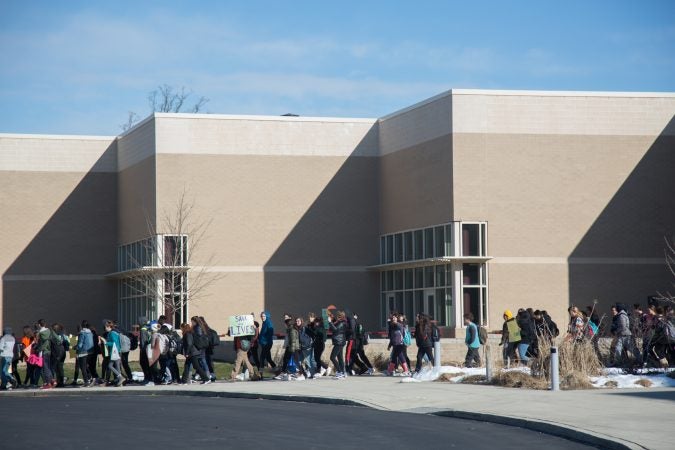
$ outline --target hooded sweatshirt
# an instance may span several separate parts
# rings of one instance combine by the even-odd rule
[[[271,317],[268,311],[265,311],[266,319],[262,323],[258,339],[259,345],[264,346],[271,344],[273,340],[274,329],[273,324],[270,318]]]
[[[15,338],[11,335],[11,329],[8,334],[7,331],[0,339],[0,357],[6,358],[13,359],[14,353]]]
[[[78,336],[77,343],[75,349],[76,353],[78,357],[86,356],[89,354],[93,353],[94,343],[93,334],[89,328],[82,328]]]

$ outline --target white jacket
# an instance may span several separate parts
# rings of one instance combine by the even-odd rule
[[[14,351],[15,339],[12,335],[8,334],[4,335],[0,339],[0,357],[10,358],[11,359],[14,355]]]

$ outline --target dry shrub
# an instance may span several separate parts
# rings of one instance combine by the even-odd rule
[[[635,384],[638,385],[642,386],[646,388],[650,387],[654,384],[649,380],[647,379],[640,379],[635,381]]]
[[[560,384],[562,389],[569,390],[593,389],[594,387],[589,380],[588,375],[577,371],[573,371],[563,376]]]
[[[609,380],[603,385],[606,387],[610,388],[614,388],[618,387],[618,382],[613,380]]]
[[[487,382],[487,379],[485,375],[471,375],[464,377],[460,382],[460,383],[465,384],[483,384]]]
[[[462,372],[459,372],[455,373],[444,373],[439,376],[435,381],[442,382],[452,382],[452,378],[464,375],[464,373]]]
[[[383,354],[381,353],[377,353],[372,359],[371,357],[371,362],[374,368],[380,372],[384,372],[388,368],[389,360],[388,355]]]
[[[576,373],[587,376],[599,376],[602,372],[603,366],[597,355],[592,342],[588,340],[580,342],[572,342],[574,341],[563,342],[558,346],[560,374],[572,374]]]
[[[506,387],[535,389],[544,390],[549,388],[548,382],[542,378],[533,377],[525,373],[518,371],[500,371],[492,378],[491,383],[495,385]]]

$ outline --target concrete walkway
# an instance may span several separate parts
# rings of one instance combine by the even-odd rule
[[[69,388],[40,391],[19,390],[0,394],[29,396],[52,395],[104,395],[122,392],[156,395],[198,395],[232,397],[246,397],[361,405],[383,410],[404,411],[414,413],[429,413],[482,420],[520,426],[574,439],[604,448],[635,449],[675,449],[675,441],[672,428],[675,413],[675,389],[617,389],[556,392],[434,382],[402,383],[400,378],[374,377],[351,377],[345,380],[334,380],[330,378],[303,381],[219,382],[208,385],[172,386]]]

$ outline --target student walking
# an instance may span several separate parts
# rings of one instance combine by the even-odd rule
[[[346,316],[343,310],[337,313],[337,319],[334,321],[331,315],[328,316],[329,323],[329,327],[332,332],[332,340],[333,348],[331,352],[330,359],[336,372],[335,379],[341,379],[345,377],[344,350],[346,343]]]
[[[263,371],[267,363],[272,369],[276,369],[276,365],[271,356],[271,349],[273,344],[274,334],[274,327],[268,311],[263,311],[260,315],[262,323],[258,338],[258,343],[260,350],[259,366],[258,366],[261,379],[262,379]]]
[[[415,373],[419,373],[421,371],[423,364],[424,357],[431,363],[434,361],[433,350],[432,326],[428,316],[424,314],[418,314],[415,327],[415,339],[418,349],[416,361]]]
[[[467,353],[465,359],[465,367],[471,368],[472,367],[480,367],[481,363],[479,350],[480,346],[479,334],[477,326],[473,321],[473,314],[469,312],[464,314],[464,324],[466,328],[465,343],[467,346]]]
[[[191,324],[183,323],[181,326],[183,345],[182,344],[183,353],[186,359],[182,376],[182,385],[191,382],[190,376],[191,368],[195,368],[202,381],[201,384],[208,384],[212,382],[199,362],[199,358],[202,352],[203,351],[195,346],[195,337],[194,330]]]
[[[77,360],[76,364],[81,372],[84,384],[82,385],[85,387],[91,386],[92,382],[92,377],[89,371],[89,366],[88,362],[89,356],[94,352],[94,341],[92,332],[91,332],[89,323],[87,320],[83,320],[81,324],[81,328],[79,332],[75,349]],[[77,377],[72,381],[76,385],[77,383]]]
[[[119,334],[114,328],[114,325],[112,321],[108,320],[105,324],[105,328],[107,339],[100,337],[101,341],[106,347],[108,351],[108,369],[111,374],[115,376],[114,385],[118,387],[123,385],[124,379],[120,371],[121,367],[120,363],[121,359],[121,350]]]

